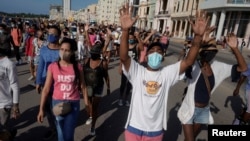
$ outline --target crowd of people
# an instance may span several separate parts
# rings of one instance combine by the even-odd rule
[[[167,66],[162,66],[170,41],[170,34],[167,30],[162,33],[155,30],[147,31],[135,28],[134,24],[137,19],[133,17],[128,3],[125,3],[120,11],[120,25],[89,25],[88,23],[39,20],[31,23],[20,18],[12,20],[9,28],[3,21],[0,25],[0,103],[0,133],[8,133],[12,137],[18,132],[7,125],[9,118],[19,118],[19,87],[17,73],[17,67],[26,61],[29,65],[30,75],[27,79],[33,83],[37,93],[41,95],[40,106],[36,121],[41,123],[47,118],[50,130],[44,135],[44,139],[49,140],[57,135],[58,141],[74,141],[74,134],[80,109],[80,95],[82,95],[88,117],[85,124],[91,125],[90,135],[95,136],[95,125],[99,115],[98,109],[102,96],[111,94],[110,87],[110,81],[108,67],[113,57],[120,58],[119,73],[121,78],[118,105],[130,107],[124,133],[126,141],[139,141],[143,140],[156,141],[161,141],[167,126],[167,117],[168,97],[170,88],[183,78],[187,80],[186,92],[178,113],[178,118],[183,126],[185,141],[194,141],[200,131],[201,125],[213,124],[213,120],[209,107],[209,102],[214,91],[225,79],[238,73],[242,73],[242,77],[235,91],[236,96],[239,92],[240,86],[248,74],[247,65],[238,48],[237,36],[230,32],[226,38],[226,43],[236,57],[237,64],[229,64],[214,60],[215,56],[218,51],[215,39],[210,36],[216,27],[210,27],[206,11],[197,11],[195,21],[190,21],[194,37],[187,42],[177,62]],[[16,58],[15,64],[9,59],[12,55],[12,49]],[[249,106],[244,117],[245,123],[249,118]],[[70,26],[77,26],[76,34],[70,30]],[[24,58],[20,52],[20,47],[24,47]],[[249,89],[246,93],[249,100]],[[105,94],[105,83],[107,89]]]

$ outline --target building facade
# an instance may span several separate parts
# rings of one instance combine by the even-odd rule
[[[120,24],[119,19],[119,11],[124,1],[118,0],[99,0],[97,6],[97,23],[112,24]]]
[[[199,4],[200,0],[170,0],[173,2],[172,5],[172,11],[170,15],[171,17],[172,22],[172,26],[170,32],[171,33],[173,37],[185,39],[187,37],[188,37],[192,36],[191,27],[188,20],[190,16],[190,18],[192,18],[194,17],[196,12],[199,8]]]
[[[172,28],[171,16],[171,12],[173,8],[172,5],[173,7],[173,0],[157,0],[156,3],[154,23],[154,29],[156,29],[161,33],[165,32],[166,31],[170,31]]]
[[[60,5],[50,5],[49,15],[49,19],[52,20],[63,20],[63,7]]]
[[[240,38],[241,39],[244,38],[247,43],[247,47],[250,48],[249,42],[250,34],[250,0],[218,0],[220,1],[214,0],[203,0],[200,4],[200,8],[205,10],[208,11],[211,18],[211,22],[210,25],[213,26],[213,25],[217,27],[216,31],[214,32],[214,36],[215,36],[217,40],[222,40],[228,33],[232,33],[232,32],[239,38],[239,42],[241,42]]]

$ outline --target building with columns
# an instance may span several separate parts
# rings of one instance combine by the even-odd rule
[[[217,28],[214,34],[217,40],[220,40],[229,33],[233,32],[239,38],[244,38],[247,43],[247,47],[250,48],[249,42],[250,34],[250,0],[203,0],[200,4],[200,8],[205,10],[209,12],[211,18],[211,22],[210,24],[211,26],[215,25]],[[239,42],[241,41],[240,39]]]
[[[63,17],[66,19],[68,19],[71,13],[70,14],[71,8],[71,0],[63,0]]]
[[[121,8],[122,4],[125,1],[119,0],[99,0],[97,6],[97,16],[98,14],[97,21],[98,23],[113,24],[120,24],[119,19],[120,15],[119,17],[119,9]]]
[[[181,38],[186,39],[184,38],[192,36],[191,29],[191,27],[188,21],[189,16],[194,17],[195,15],[197,9],[198,11],[199,7],[199,1],[202,1],[200,0],[170,0],[173,1],[172,6],[171,18],[172,22],[172,26],[170,30],[171,35],[176,38]]]
[[[156,4],[156,0],[147,0],[147,6],[149,10],[147,17],[147,29],[153,29],[153,26],[155,18],[155,14]]]
[[[147,25],[148,19],[147,15],[148,17],[149,11],[148,2],[145,0],[146,1],[141,1],[139,5],[138,14],[137,14],[139,17],[137,21],[137,26],[140,30],[141,29],[147,30]]]
[[[172,27],[171,14],[171,12],[173,8],[173,4],[174,0],[157,0],[156,2],[155,15],[155,19],[154,21],[153,28],[158,30],[161,34],[162,33],[166,31],[171,31]]]

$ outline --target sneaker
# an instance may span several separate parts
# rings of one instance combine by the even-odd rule
[[[86,123],[84,124],[89,125],[92,123],[92,117],[89,117],[89,118],[86,122]]]
[[[43,139],[45,140],[49,140],[53,139],[56,135],[56,130],[50,130],[44,135]]]
[[[34,76],[30,76],[28,79],[29,81],[34,80],[35,77]]]
[[[123,100],[121,98],[118,102],[118,104],[119,106],[123,106]]]
[[[129,101],[126,101],[125,104],[126,106],[130,106],[130,105]]]
[[[90,133],[91,136],[95,136],[95,129],[93,128],[91,128]]]

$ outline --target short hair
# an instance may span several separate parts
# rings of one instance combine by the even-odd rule
[[[49,26],[49,29],[53,28],[51,29],[56,29],[58,33],[59,37],[61,35],[61,31],[59,27],[55,25],[53,25]]]

